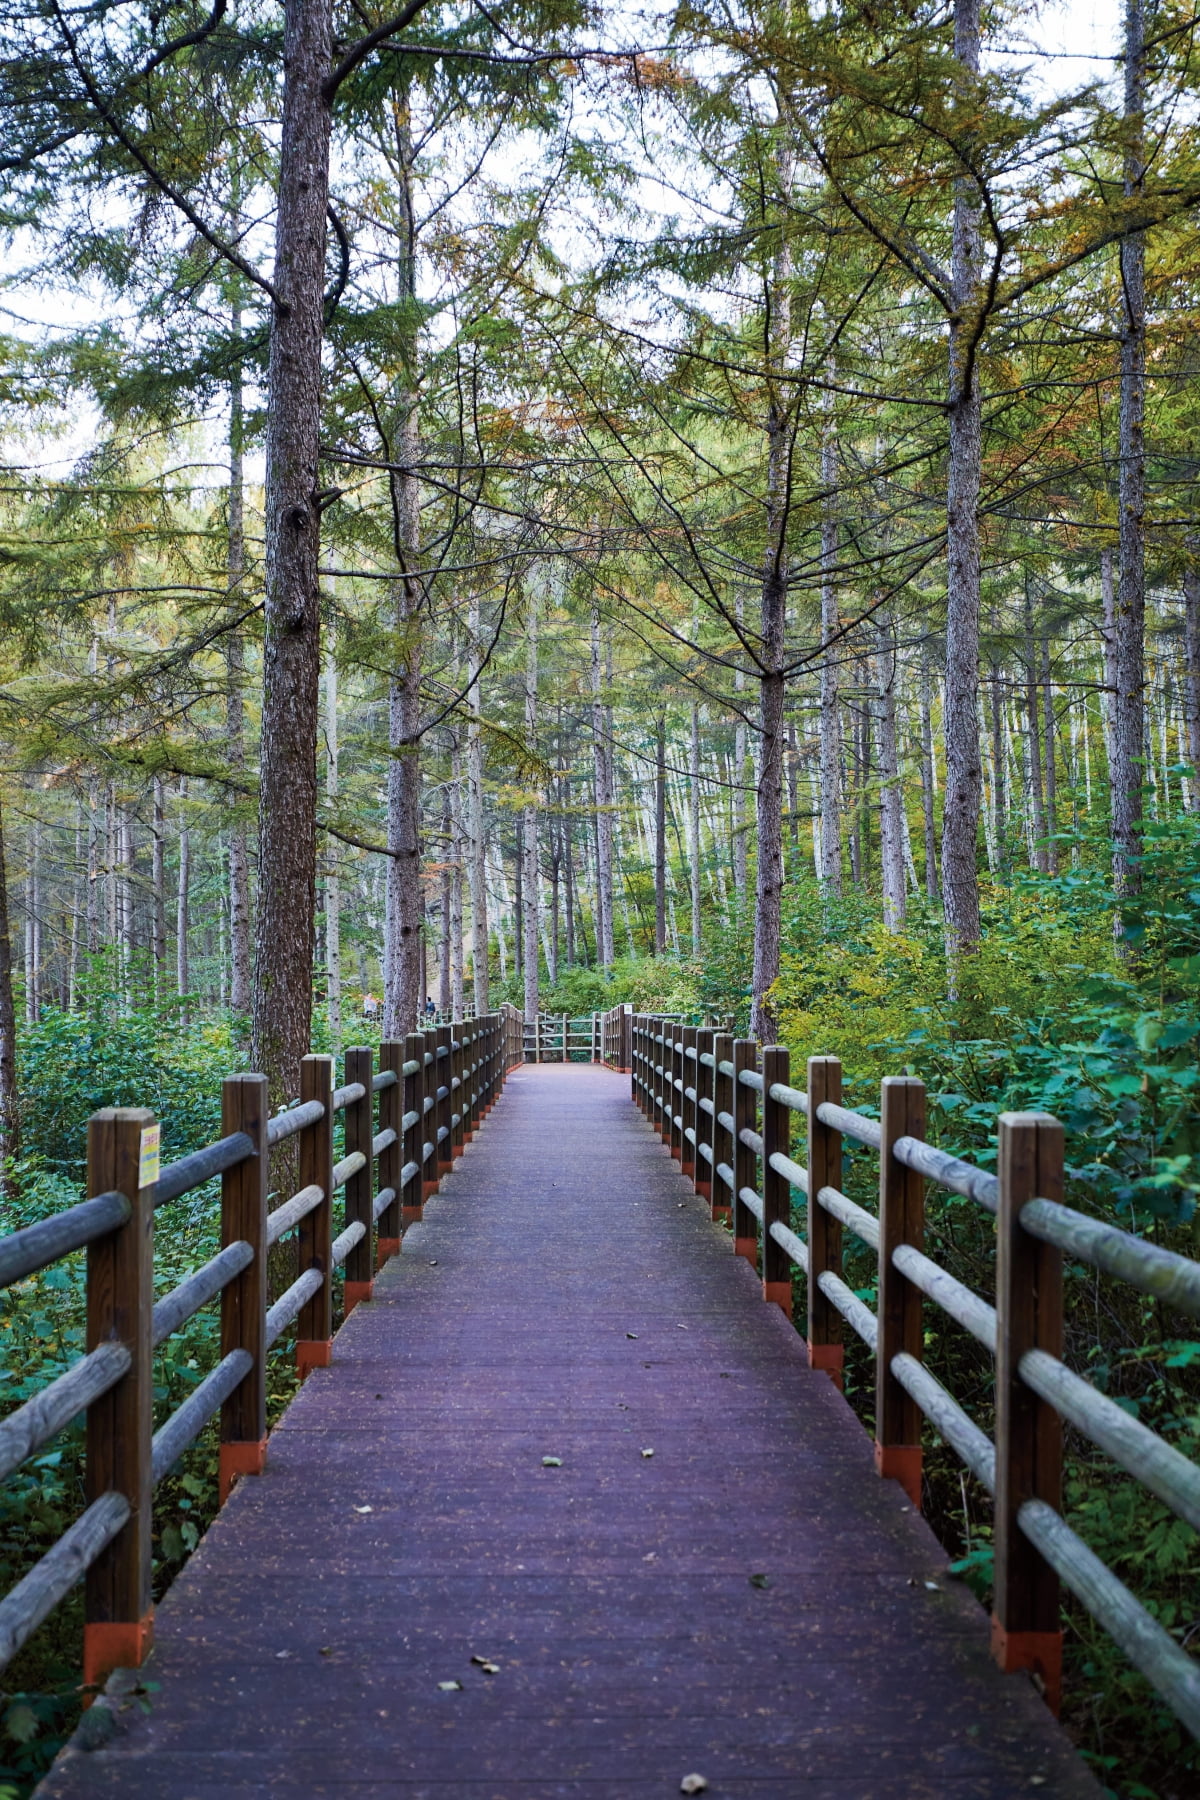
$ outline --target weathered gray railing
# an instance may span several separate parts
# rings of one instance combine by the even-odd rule
[[[344,1313],[370,1297],[376,1268],[399,1250],[403,1227],[421,1217],[422,1206],[489,1110],[520,1052],[510,1009],[382,1044],[377,1071],[370,1048],[347,1051],[343,1086],[334,1091],[332,1058],[309,1055],[302,1062],[300,1097],[291,1108],[270,1117],[265,1076],[229,1076],[222,1085],[222,1138],[160,1171],[157,1122],[145,1108],[107,1109],[88,1121],[88,1199],[0,1240],[0,1289],[26,1279],[70,1253],[87,1247],[87,1351],[78,1362],[0,1422],[0,1480],[41,1449],[82,1411],[86,1416],[83,1513],[0,1603],[0,1669],[80,1578],[85,1576],[84,1683],[93,1688],[117,1666],[139,1666],[152,1641],[151,1534],[153,1488],[220,1410],[219,1491],[223,1503],[237,1478],[262,1471],[266,1453],[266,1354],[293,1322],[299,1375],[332,1360],[334,1270],[345,1266]],[[154,1303],[154,1212],[219,1175],[222,1250]],[[220,1360],[161,1427],[153,1429],[153,1354],[204,1305],[220,1298]],[[268,1307],[266,1251],[290,1232],[298,1232],[297,1279]],[[271,1151],[294,1137],[299,1188],[269,1212]],[[344,1156],[334,1162],[334,1119],[344,1117]],[[342,1229],[334,1236],[334,1201],[343,1193]]]
[[[719,1217],[731,1220],[734,1249],[761,1272],[764,1296],[791,1315],[793,1267],[807,1277],[807,1346],[811,1363],[842,1385],[844,1322],[865,1342],[875,1361],[876,1467],[901,1482],[917,1507],[921,1502],[922,1420],[926,1418],[995,1499],[993,1650],[1004,1669],[1033,1668],[1056,1711],[1062,1684],[1061,1581],[1101,1624],[1195,1736],[1200,1736],[1200,1666],[1077,1535],[1062,1516],[1062,1439],[1065,1420],[1200,1531],[1200,1468],[1063,1363],[1062,1257],[1087,1262],[1192,1316],[1200,1316],[1200,1265],[1063,1205],[1063,1127],[1046,1114],[1000,1114],[995,1176],[925,1142],[925,1085],[908,1077],[884,1079],[877,1121],[842,1106],[842,1064],[834,1057],[810,1058],[804,1092],[790,1085],[789,1052],[651,1016],[632,1019],[632,1096]],[[994,1303],[976,1294],[923,1252],[925,1179],[974,1201],[998,1220]],[[992,1353],[995,1361],[995,1439],[989,1438],[924,1364],[923,1302],[939,1305]],[[844,1137],[879,1153],[879,1211],[875,1215],[841,1192]],[[842,1275],[842,1229],[848,1229],[878,1257],[878,1308],[874,1313],[850,1290]],[[807,1118],[807,1167],[791,1157],[794,1115]],[[807,1196],[805,1238],[794,1229],[792,1191]]]

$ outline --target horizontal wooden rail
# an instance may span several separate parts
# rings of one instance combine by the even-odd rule
[[[130,1201],[118,1191],[96,1196],[0,1239],[0,1289],[25,1279],[127,1223],[130,1217]]]
[[[520,1054],[511,1008],[503,1011],[381,1045],[379,1071],[369,1048],[348,1050],[343,1084],[335,1089],[329,1057],[304,1058],[299,1101],[269,1117],[264,1077],[229,1076],[222,1087],[222,1138],[158,1170],[158,1125],[145,1109],[112,1109],[89,1122],[88,1199],[0,1241],[0,1284],[25,1280],[80,1248],[88,1250],[87,1347],[79,1361],[0,1422],[0,1480],[40,1450],[80,1413],[86,1417],[85,1510],[0,1604],[0,1668],[78,1580],[86,1576],[84,1678],[90,1688],[118,1665],[137,1666],[151,1647],[153,1623],[150,1587],[153,1488],[220,1414],[219,1489],[222,1502],[237,1479],[262,1471],[266,1447],[266,1355],[294,1324],[300,1376],[331,1360],[335,1270],[345,1268],[341,1292],[345,1315],[370,1296],[375,1268],[400,1249],[402,1232],[482,1122]],[[154,1214],[159,1207],[220,1177],[221,1249],[155,1303],[153,1296]],[[204,1307],[220,1301],[221,1347],[217,1363],[155,1432],[152,1427],[154,1352]],[[298,1230],[298,1276],[272,1306],[267,1305],[266,1260],[269,1247]],[[297,1141],[298,1190],[269,1212],[269,1153],[292,1138]],[[333,1126],[344,1121],[344,1155],[334,1161]],[[344,1196],[344,1217],[335,1236],[332,1214],[335,1194]],[[431,1113],[434,1143],[420,1146],[421,1122]]]
[[[660,1015],[633,1015],[631,1022],[631,1095],[719,1217],[727,1216],[731,1190],[734,1249],[762,1270],[764,1296],[790,1311],[791,1297],[779,1277],[779,1257],[807,1276],[809,1357],[841,1386],[843,1322],[867,1345],[876,1362],[876,1461],[920,1503],[922,1418],[930,1424],[995,1498],[996,1580],[993,1646],[1002,1667],[1037,1669],[1050,1705],[1057,1706],[1061,1676],[1060,1578],[1111,1635],[1191,1731],[1200,1736],[1200,1667],[1076,1535],[1061,1515],[1061,1440],[1065,1420],[1195,1529],[1200,1530],[1200,1467],[1061,1361],[1063,1253],[1115,1276],[1170,1306],[1200,1317],[1200,1264],[1063,1205],[1062,1129],[1045,1115],[1001,1115],[998,1173],[983,1170],[925,1141],[923,1085],[909,1078],[884,1081],[878,1120],[841,1104],[841,1067],[835,1058],[811,1058],[806,1091],[790,1085],[786,1050],[730,1040],[714,1033],[710,1050],[690,1026],[680,1033]],[[993,1305],[924,1254],[923,1185],[925,1179],[974,1201],[998,1218],[996,1297]],[[996,1439],[994,1443],[925,1364],[921,1305],[933,1302],[996,1358]],[[840,1191],[844,1138],[880,1152],[878,1217]],[[874,1314],[850,1289],[841,1271],[841,1229],[849,1229],[879,1257],[879,1312]],[[808,1118],[808,1166],[792,1157],[787,1121],[794,1113]],[[692,1062],[712,1070],[713,1091],[685,1085],[681,1071]],[[806,1242],[790,1215],[790,1194],[809,1195]]]

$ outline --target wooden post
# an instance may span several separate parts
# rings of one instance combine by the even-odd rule
[[[842,1134],[818,1119],[818,1106],[827,1103],[842,1104],[842,1065],[838,1057],[811,1057],[807,1063],[809,1196],[807,1210],[807,1237],[809,1257],[807,1284],[808,1355],[811,1368],[825,1370],[841,1392],[844,1387],[844,1349],[842,1317],[819,1288],[819,1276],[827,1270],[840,1277],[842,1271],[842,1226],[818,1201],[817,1196],[822,1188],[842,1189]]]
[[[467,1090],[467,1069],[468,1055],[466,1022],[458,1021],[451,1025],[451,1055],[450,1059],[451,1079],[451,1159],[456,1159],[463,1153],[466,1137]],[[457,1114],[457,1123],[452,1122]]]
[[[437,1036],[435,1028],[420,1034],[421,1046],[418,1057],[421,1063],[421,1122],[419,1128],[418,1157],[421,1167],[421,1193],[422,1203],[436,1193],[438,1188],[438,1159],[436,1139],[439,1110],[436,1094],[438,1085]],[[429,1157],[424,1156],[427,1142],[431,1147]]]
[[[254,1154],[222,1175],[221,1210],[221,1247],[240,1241],[250,1244],[255,1259],[221,1291],[220,1356],[244,1348],[252,1357],[255,1364],[221,1408],[219,1456],[219,1501],[223,1505],[239,1476],[260,1474],[265,1464],[267,1436],[265,1378],[265,1320],[267,1300],[267,1221],[269,1181],[267,1135],[269,1108],[266,1076],[255,1074],[227,1077],[222,1084],[222,1136],[243,1132],[254,1142]]]
[[[925,1139],[925,1084],[910,1077],[884,1077],[881,1088],[881,1134],[879,1203],[880,1235],[878,1287],[878,1335],[876,1357],[876,1466],[880,1475],[898,1480],[917,1509],[921,1502],[921,1408],[893,1376],[891,1359],[901,1351],[923,1360],[922,1293],[892,1265],[892,1253],[900,1243],[923,1249],[924,1227],[924,1178],[897,1161],[890,1147],[902,1134]]]
[[[1016,1112],[999,1118],[997,1277],[995,1568],[992,1645],[995,1658],[1005,1670],[1031,1669],[1039,1676],[1047,1702],[1057,1715],[1061,1699],[1062,1637],[1058,1576],[1019,1529],[1018,1512],[1027,1499],[1040,1499],[1059,1512],[1062,1507],[1062,1425],[1057,1412],[1022,1382],[1018,1366],[1025,1353],[1036,1348],[1061,1358],[1063,1341],[1062,1252],[1025,1232],[1020,1223],[1021,1208],[1033,1198],[1062,1202],[1064,1142],[1063,1125],[1047,1114]]]
[[[364,1099],[349,1103],[344,1112],[344,1139],[346,1155],[360,1150],[366,1158],[365,1167],[348,1178],[344,1190],[344,1221],[346,1226],[360,1220],[365,1226],[365,1236],[350,1251],[345,1264],[344,1313],[347,1318],[359,1302],[371,1300],[373,1284],[373,1158],[372,1149],[374,1133],[373,1054],[372,1049],[359,1047],[346,1050],[344,1062],[346,1084],[361,1083],[365,1090]]]
[[[756,1096],[754,1090],[737,1080],[742,1069],[755,1070],[757,1066],[757,1043],[753,1040],[737,1040],[734,1044],[733,1114],[734,1124],[733,1162],[734,1182],[734,1252],[747,1259],[758,1272],[758,1222],[739,1197],[743,1187],[755,1188],[756,1160],[755,1152],[740,1141],[739,1133],[744,1128],[754,1131],[756,1121]]]
[[[627,1004],[622,1004],[618,1016],[617,1024],[619,1040],[619,1067],[622,1072],[630,1073],[632,1069],[632,1008]]]
[[[685,1091],[690,1085],[694,1096],[698,1096],[699,1066],[696,1058],[697,1030],[694,1026],[684,1026],[680,1034],[682,1048],[679,1054],[679,1065],[682,1088],[679,1094],[679,1105],[681,1120],[679,1135],[681,1172],[695,1181],[697,1152],[694,1146],[697,1138],[698,1112],[696,1099],[689,1099]],[[690,1142],[686,1134],[690,1130],[693,1136]]]
[[[451,1123],[454,1095],[451,1084],[453,1071],[452,1030],[450,1025],[444,1024],[437,1027],[435,1035],[435,1061],[433,1065],[434,1085],[433,1092],[444,1091],[438,1100],[433,1115],[435,1129],[431,1135],[435,1144],[435,1164],[438,1181],[451,1170],[453,1159],[453,1131]]]
[[[333,1065],[331,1057],[310,1055],[302,1059],[300,1101],[320,1100],[324,1106],[323,1117],[299,1132],[299,1187],[315,1185],[322,1189],[323,1199],[299,1223],[299,1272],[315,1268],[323,1273],[322,1285],[301,1310],[298,1320],[296,1349],[298,1377],[303,1381],[312,1368],[329,1366],[332,1349],[332,1184],[333,1156],[332,1105]]]
[[[702,1027],[696,1034],[697,1063],[696,1068],[696,1125],[695,1184],[697,1191],[711,1206],[713,1194],[713,1163],[702,1155],[700,1147],[703,1143],[715,1154],[713,1131],[714,1118],[701,1104],[704,1099],[712,1103],[714,1088],[712,1068],[701,1061],[701,1057],[713,1055],[714,1031]]]
[[[729,1188],[717,1172],[718,1164],[725,1163],[732,1172],[736,1165],[734,1138],[729,1128],[720,1123],[719,1116],[722,1112],[732,1119],[734,1108],[732,1075],[721,1072],[720,1065],[722,1061],[732,1064],[735,1042],[729,1034],[715,1034],[713,1040],[714,1069],[713,1092],[714,1110],[712,1143],[713,1149],[713,1167],[711,1209],[713,1220],[729,1220],[732,1209],[732,1198]]]
[[[116,1667],[140,1667],[154,1640],[151,1582],[152,1480],[152,1398],[153,1216],[158,1167],[158,1127],[150,1109],[114,1108],[94,1113],[88,1124],[87,1163],[88,1198],[115,1190],[129,1198],[132,1214],[126,1223],[92,1243],[87,1251],[86,1346],[89,1351],[112,1341],[125,1345],[132,1359],[126,1375],[87,1409],[85,1493],[88,1504],[113,1490],[129,1501],[130,1515],[122,1529],[86,1572],[83,1683],[99,1688]]]
[[[791,1262],[785,1250],[772,1237],[770,1227],[776,1220],[790,1227],[790,1185],[786,1177],[771,1167],[771,1156],[777,1152],[790,1157],[790,1113],[787,1106],[771,1098],[769,1090],[773,1083],[790,1084],[790,1055],[784,1046],[768,1046],[762,1052],[763,1097],[762,1101],[763,1175],[763,1298],[781,1308],[790,1319],[792,1315],[792,1283]]]
[[[412,1033],[405,1037],[401,1050],[401,1063],[417,1064],[417,1069],[404,1075],[401,1086],[401,1122],[411,1120],[403,1129],[400,1157],[401,1169],[415,1167],[415,1172],[402,1187],[400,1217],[402,1229],[421,1220],[423,1213],[424,1185],[423,1178],[423,1145],[425,1140],[424,1101],[425,1092],[424,1037],[422,1033]]]
[[[403,1121],[405,1106],[406,1081],[402,1073],[405,1051],[403,1044],[396,1040],[385,1040],[380,1047],[380,1072],[394,1072],[396,1081],[380,1090],[379,1125],[381,1131],[391,1129],[396,1133],[396,1141],[381,1152],[378,1162],[377,1194],[389,1189],[394,1197],[378,1217],[377,1228],[376,1258],[378,1268],[400,1251],[402,1226],[401,1174],[405,1159]]]
[[[669,1039],[669,1059],[663,1063],[669,1074],[667,1095],[670,1150],[675,1160],[681,1164],[683,1160],[682,1124],[684,1103],[682,1091],[683,1081],[683,1061],[682,1050],[678,1047],[681,1043],[681,1028],[677,1021],[670,1021],[664,1025],[664,1033]]]

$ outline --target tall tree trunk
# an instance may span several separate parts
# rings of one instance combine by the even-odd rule
[[[699,959],[702,949],[701,924],[701,829],[700,730],[699,707],[694,702],[691,709],[689,797],[691,900],[691,931],[693,955]]]
[[[16,1184],[12,1171],[12,1162],[20,1154],[20,1122],[16,1051],[16,1016],[13,987],[12,955],[2,811],[0,813],[0,1197],[9,1202],[16,1197]]]
[[[159,775],[153,780],[152,801],[152,948],[156,998],[161,999],[165,992],[165,978],[167,946],[165,883],[165,857],[166,815],[164,782]]]
[[[1144,441],[1145,367],[1145,250],[1143,233],[1122,238],[1119,252],[1122,302],[1120,348],[1118,589],[1115,622],[1116,705],[1114,711],[1112,786],[1113,875],[1118,908],[1114,924],[1119,946],[1122,941],[1121,900],[1135,895],[1140,889],[1139,858],[1142,839],[1143,752],[1145,729],[1144,683],[1145,597],[1144,542],[1145,476]],[[1131,200],[1141,194],[1144,174],[1145,24],[1143,0],[1126,0],[1124,62],[1124,115],[1126,126],[1124,193]]]
[[[591,673],[594,783],[596,804],[597,888],[596,896],[598,955],[601,967],[608,969],[614,961],[613,903],[613,785],[612,781],[613,763],[606,708],[603,697],[601,658],[601,622],[598,602],[594,600],[591,611]]]
[[[881,866],[884,924],[889,931],[900,932],[906,917],[906,892],[902,793],[897,742],[895,695],[897,664],[894,622],[889,605],[875,611],[876,647],[875,665],[877,754],[880,782],[880,822]]]
[[[327,842],[325,873],[325,937],[328,1027],[332,1054],[340,1058],[343,1031],[340,902],[340,883],[337,842],[331,835]],[[338,690],[336,663],[331,643],[326,670],[326,794],[332,808],[338,797],[339,785]]]
[[[1009,874],[1007,770],[1003,724],[1003,690],[1001,666],[997,654],[991,662],[989,689],[990,711],[990,726],[994,775],[994,800],[997,876],[1003,882]]]
[[[1046,820],[1044,803],[1035,637],[1031,593],[1026,579],[1023,606],[1026,735],[1028,747],[1026,765],[1032,836],[1034,848],[1033,864],[1039,872],[1047,872]]]
[[[920,682],[920,726],[925,886],[928,898],[935,903],[939,896],[936,841],[934,741],[932,723],[932,678],[928,648],[922,651]]]
[[[822,515],[821,534],[821,631],[822,655],[820,685],[820,880],[826,894],[840,898],[842,890],[841,758],[842,754],[838,672],[839,642],[839,612],[835,574],[838,550],[838,531],[836,511],[837,439],[831,406],[824,422],[821,452]]]
[[[462,752],[456,734],[452,754],[452,774],[450,790],[451,846],[450,940],[451,960],[451,1008],[454,1018],[462,1020],[467,1016],[464,1010],[464,881],[465,841],[461,800],[463,775]]]
[[[316,744],[319,707],[320,635],[318,576],[320,524],[319,432],[330,111],[323,93],[332,55],[332,0],[285,0],[283,57],[284,74],[274,280],[278,302],[273,306],[268,364],[265,499],[265,615],[259,849],[259,904],[257,913],[251,1054],[254,1067],[267,1074],[272,1102],[283,1103],[297,1092],[300,1061],[309,1048],[315,908],[316,806]]]
[[[981,400],[975,360],[981,261],[978,198],[973,183],[963,176],[955,187],[952,258],[952,314],[949,359],[949,475],[947,499],[947,620],[944,731],[946,774],[943,810],[942,886],[948,948],[952,957],[977,947],[980,933],[977,844],[982,774],[977,700],[979,644],[980,567],[978,512],[981,471]],[[954,50],[964,96],[973,91],[980,67],[980,0],[955,0]]]
[[[421,1000],[424,959],[422,936],[424,909],[420,878],[421,771],[420,764],[420,710],[425,599],[420,573],[420,495],[415,471],[420,451],[417,387],[417,343],[414,323],[402,351],[398,406],[401,420],[396,469],[390,477],[394,532],[401,568],[394,590],[396,654],[389,694],[389,727],[387,945],[384,1032],[393,1039],[415,1030]],[[416,319],[416,229],[412,187],[413,151],[408,86],[400,87],[394,102],[401,246],[397,264],[398,298],[405,318]]]
[[[181,813],[178,844],[178,872],[176,922],[176,986],[181,1005],[180,1017],[184,1025],[188,1024],[189,1014],[188,996],[190,992],[190,912],[191,838],[185,809]],[[179,789],[181,808],[186,809],[188,784],[185,776],[180,782]]]
[[[564,771],[560,792],[562,828],[566,961],[568,967],[575,967],[577,958],[576,943],[576,892],[573,844],[574,831],[570,779],[569,771]]]
[[[540,872],[538,850],[538,807],[536,794],[531,792],[523,813],[524,981],[525,1022],[535,1024],[539,1009]],[[538,618],[536,589],[530,584],[527,609],[525,687],[525,740],[531,763],[536,756],[538,743]]]
[[[662,956],[667,945],[666,904],[666,730],[665,714],[660,714],[656,723],[655,838],[654,845],[655,927],[655,953]]]
[[[1054,699],[1051,675],[1048,637],[1044,636],[1041,645],[1041,663],[1043,718],[1043,742],[1045,766],[1046,824],[1047,841],[1046,864],[1048,872],[1053,876],[1058,873],[1057,826],[1057,786],[1056,741]]]
[[[467,697],[467,851],[472,923],[472,953],[475,1011],[478,1016],[486,1015],[490,1008],[489,979],[489,926],[488,919],[480,677],[483,656],[478,595],[473,592],[469,602],[468,645],[470,680]]]
[[[1198,547],[1194,540],[1188,540],[1188,558],[1183,577],[1185,682],[1183,695],[1187,740],[1187,759],[1193,771],[1189,790],[1191,811],[1200,811],[1200,561],[1197,556]]]
[[[230,941],[230,1009],[239,1020],[249,1018],[252,1008],[250,882],[246,826],[240,793],[235,798],[230,825],[228,864]],[[244,478],[244,413],[242,371],[239,360],[232,379],[230,395],[227,581],[231,606],[236,614],[246,610],[245,573]],[[245,669],[244,637],[240,628],[231,631],[226,640],[226,742],[230,771],[239,786],[246,767],[243,689]],[[231,306],[231,334],[240,345],[242,324],[240,304],[236,296]]]

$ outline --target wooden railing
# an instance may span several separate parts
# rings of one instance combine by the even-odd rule
[[[791,1315],[793,1268],[807,1277],[807,1343],[811,1364],[842,1385],[844,1322],[875,1358],[876,1467],[901,1482],[916,1507],[921,1502],[922,1420],[927,1420],[993,1496],[995,1567],[992,1644],[1002,1668],[1034,1670],[1056,1711],[1061,1689],[1060,1581],[1107,1631],[1193,1734],[1200,1737],[1200,1667],[1068,1525],[1062,1514],[1062,1449],[1065,1421],[1200,1531],[1200,1468],[1063,1363],[1063,1253],[1193,1316],[1200,1316],[1200,1265],[1063,1205],[1063,1130],[1057,1119],[1037,1112],[998,1116],[998,1174],[983,1171],[925,1142],[925,1085],[906,1076],[884,1079],[878,1121],[842,1106],[842,1065],[834,1056],[809,1059],[806,1091],[791,1086],[788,1050],[639,1014],[632,1021],[632,1096],[718,1217],[731,1221],[734,1249],[760,1272],[764,1297]],[[995,1298],[980,1296],[924,1254],[925,1181],[970,1199],[997,1218]],[[995,1439],[989,1438],[924,1364],[923,1305],[937,1304],[991,1352],[995,1366]],[[846,1138],[879,1153],[879,1209],[872,1213],[842,1192],[842,1148]],[[878,1256],[878,1305],[873,1313],[842,1278],[842,1231],[848,1230]],[[797,1114],[807,1119],[807,1167],[792,1158],[792,1121]],[[808,1197],[806,1236],[793,1228],[792,1189]]]
[[[105,1109],[88,1121],[86,1200],[0,1240],[0,1288],[7,1288],[86,1246],[86,1354],[0,1423],[0,1480],[15,1470],[82,1412],[86,1417],[84,1512],[0,1603],[0,1669],[81,1577],[85,1576],[84,1683],[95,1687],[117,1666],[140,1666],[152,1641],[151,1536],[153,1489],[219,1410],[219,1491],[222,1504],[238,1477],[262,1472],[266,1453],[266,1357],[293,1321],[298,1374],[330,1362],[333,1331],[333,1273],[345,1266],[344,1313],[371,1296],[373,1279],[492,1105],[508,1072],[521,1059],[520,1014],[505,1010],[382,1043],[377,1071],[370,1048],[347,1051],[343,1085],[335,1090],[332,1058],[316,1054],[303,1059],[299,1101],[270,1117],[265,1076],[233,1075],[222,1083],[222,1138],[159,1170],[157,1122],[146,1108]],[[222,1249],[163,1298],[154,1301],[154,1216],[157,1209],[219,1176]],[[180,1407],[153,1429],[153,1353],[201,1308],[220,1299],[220,1359]],[[297,1278],[268,1305],[267,1252],[290,1233],[298,1233]],[[269,1211],[272,1151],[294,1136],[298,1190]],[[344,1117],[344,1155],[334,1161],[334,1119]],[[345,1197],[340,1230],[335,1237],[334,1196]]]

